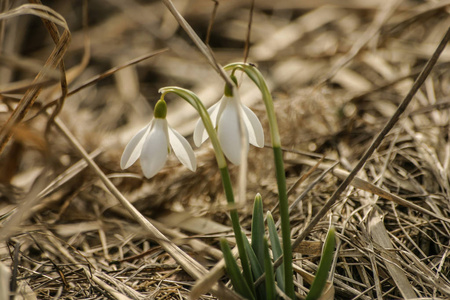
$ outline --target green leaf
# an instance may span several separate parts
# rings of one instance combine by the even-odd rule
[[[326,239],[325,243],[323,248],[322,255],[316,275],[309,292],[305,300],[313,300],[318,299],[321,295],[326,284],[327,279],[330,268],[332,263],[334,250],[335,246],[335,229],[333,225],[329,230]]]
[[[255,198],[254,203],[252,220],[251,233],[251,245],[260,265],[264,267],[264,233],[265,235],[263,207],[261,195],[258,193]]]
[[[271,214],[269,210],[267,213],[267,222],[269,231],[269,235],[272,248],[273,260],[276,261],[282,254],[281,244],[279,239],[277,229],[276,231],[275,223]],[[284,284],[284,264],[281,264],[278,268],[276,272],[276,276],[278,285],[280,289],[284,292],[285,291]]]
[[[227,272],[229,276],[235,290],[239,294],[247,299],[255,299],[255,298],[245,280],[240,270],[228,244],[225,238],[220,239],[220,243],[224,258]]]
[[[277,295],[276,290],[275,279],[274,274],[273,263],[271,257],[270,257],[268,241],[266,237],[264,237],[264,257],[265,255],[264,262],[265,271],[266,277],[265,275],[266,291],[266,296],[268,300],[275,300]]]
[[[243,233],[244,237],[244,244],[250,263],[252,271],[253,275],[254,273],[254,278],[256,278],[260,277],[263,273],[263,265],[260,264],[257,257],[252,248],[248,240]]]
[[[250,262],[251,268],[253,274],[255,279],[259,278],[264,272],[263,269],[263,265],[260,264],[257,257],[252,248],[248,240],[245,236],[246,235],[242,234],[243,236],[244,244],[246,252]],[[263,283],[258,286],[254,287],[257,295],[257,299],[262,300],[266,299],[265,294],[265,287],[264,283]]]

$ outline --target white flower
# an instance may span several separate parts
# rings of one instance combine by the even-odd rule
[[[211,120],[217,131],[219,141],[225,155],[234,165],[240,165],[240,160],[241,142],[239,124],[239,113],[238,109],[241,109],[241,114],[243,118],[245,129],[249,143],[260,148],[264,146],[264,135],[262,126],[256,115],[247,107],[242,104],[237,93],[233,96],[228,96],[224,95],[220,101],[208,109],[208,113],[210,114]],[[195,145],[198,147],[209,137],[202,122],[199,120],[196,125],[193,136]]]
[[[136,162],[137,159],[140,158],[141,166],[145,177],[150,178],[157,174],[162,168],[166,161],[171,147],[175,154],[182,164],[192,171],[196,171],[196,159],[193,150],[185,138],[179,133],[170,127],[166,119],[166,103],[161,99],[155,106],[155,118],[145,127],[138,132],[130,141],[127,145],[122,155],[120,165],[122,169],[126,169]]]

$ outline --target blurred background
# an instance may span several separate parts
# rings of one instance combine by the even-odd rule
[[[59,238],[72,247],[84,250],[86,255],[106,269],[114,269],[106,262],[153,248],[138,229],[134,229],[132,237],[127,234],[126,218],[115,200],[82,161],[80,155],[52,123],[51,112],[55,113],[89,153],[93,153],[99,166],[140,211],[155,219],[167,213],[166,227],[180,226],[181,213],[188,213],[187,219],[204,216],[200,234],[210,234],[228,224],[225,202],[213,155],[208,144],[196,150],[199,167],[197,173],[191,173],[172,157],[161,173],[149,181],[143,177],[138,163],[123,172],[118,164],[124,147],[135,133],[149,122],[161,87],[174,85],[192,90],[209,106],[219,100],[223,93],[224,82],[204,58],[161,1],[67,0],[41,3],[60,15],[59,36],[63,36],[65,22],[71,40],[62,46],[69,96],[62,101],[58,67],[54,68],[20,123],[13,126],[13,135],[0,154],[0,215],[5,216],[14,211],[27,195],[35,195],[45,187],[51,187],[29,213],[31,217],[19,231],[23,233],[42,230]],[[412,85],[413,80],[432,54],[450,24],[448,1],[320,0],[313,1],[285,0],[272,1],[196,0],[175,0],[174,5],[203,41],[207,42],[221,66],[238,61],[254,63],[263,73],[274,96],[284,146],[288,184],[294,187],[291,198],[296,198],[313,177],[296,186],[299,177],[307,172],[318,157],[327,156],[326,161],[337,161],[344,170],[350,171],[375,136],[391,116]],[[415,98],[402,122],[386,139],[361,176],[374,183],[381,179],[383,187],[421,205],[431,198],[444,215],[448,215],[449,177],[449,138],[450,50],[445,49],[435,69]],[[20,101],[29,90],[35,77],[53,55],[56,43],[41,19],[22,7],[25,1],[2,0],[0,26],[0,124],[5,124]],[[251,149],[249,155],[248,200],[260,191],[268,209],[277,202],[270,149]],[[293,216],[294,234],[299,231],[335,189],[340,179],[329,175],[315,187],[311,195],[299,205]],[[191,136],[197,117],[189,105],[174,97],[168,97],[169,123],[192,142]],[[265,126],[266,144],[270,143],[262,101],[258,90],[243,76],[239,78],[242,101],[253,109]],[[350,191],[344,207],[334,213],[338,216],[348,216],[365,204],[358,192]],[[57,283],[40,286],[46,279],[39,276],[29,284],[41,299],[56,295]],[[20,250],[34,258],[39,250],[27,235],[18,234],[12,240],[25,245]],[[413,235],[414,240],[425,239],[430,244],[448,238],[448,230],[445,234]],[[1,249],[1,259],[7,261],[13,248],[11,240],[9,246]],[[312,236],[312,240],[320,240],[326,227],[322,224]],[[361,239],[358,222],[352,219],[349,223]],[[442,254],[443,248],[434,244],[430,255]],[[242,209],[244,220],[249,220],[248,205]],[[357,278],[370,286],[372,281],[361,275]],[[347,300],[351,293],[342,291],[339,297]],[[119,71],[106,74],[109,69],[127,66]],[[388,292],[392,284],[383,282],[383,289]],[[237,167],[231,166],[233,178],[237,178]],[[426,286],[422,295],[428,295],[433,288]],[[49,250],[55,260],[66,260]],[[150,56],[137,63],[131,62],[146,55]],[[47,266],[43,273],[55,271]],[[32,262],[27,268],[37,268]],[[388,205],[386,211],[396,210]],[[45,242],[50,249],[53,242]]]

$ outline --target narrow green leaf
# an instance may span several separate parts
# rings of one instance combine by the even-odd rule
[[[236,243],[238,248],[239,256],[240,259],[244,277],[247,282],[247,284],[252,290],[253,295],[257,294],[256,293],[253,282],[253,278],[249,261],[245,248],[244,241],[247,238],[243,235],[239,221],[239,217],[236,209],[231,209],[229,213],[232,223],[233,230],[235,234]],[[234,197],[232,187],[231,179],[229,175],[228,168],[221,168],[220,171],[221,172],[223,185],[227,199],[229,204],[234,204]]]
[[[264,237],[264,253],[265,257],[264,262],[265,271],[266,277],[265,275],[266,291],[266,296],[268,300],[275,300],[277,295],[276,290],[274,273],[273,264],[271,257],[270,257],[268,241],[266,237]]]
[[[269,236],[272,248],[273,260],[276,261],[282,254],[281,244],[278,235],[273,217],[270,212],[269,210],[267,213],[267,221],[269,232]],[[276,271],[276,275],[277,281],[279,287],[283,292],[285,291],[284,284],[284,264],[281,264]]]
[[[313,300],[318,299],[321,295],[326,284],[327,279],[330,268],[332,263],[334,250],[335,246],[335,229],[333,225],[329,230],[326,239],[325,243],[323,248],[322,255],[316,275],[309,292],[305,300]]]
[[[250,263],[252,271],[253,275],[254,273],[254,278],[256,278],[260,277],[263,273],[263,265],[260,264],[257,257],[252,248],[247,238],[246,239],[244,233],[244,243],[245,249],[247,253]]]
[[[263,207],[261,195],[258,193],[255,198],[254,203],[252,220],[251,233],[251,245],[260,265],[264,267],[264,233],[265,235]]]
[[[231,250],[225,238],[220,239],[220,243],[224,258],[227,272],[230,278],[234,288],[239,294],[247,299],[255,299],[255,298],[245,280],[239,268],[235,259],[232,254]]]
[[[258,278],[264,273],[263,268],[264,265],[260,265],[259,261],[250,244],[244,233],[242,233],[244,242],[245,249],[247,253],[251,267],[252,272],[254,276],[252,277],[257,278]],[[256,292],[257,298],[259,300],[264,300],[266,299],[265,292],[265,284],[263,283],[258,286],[254,287]]]

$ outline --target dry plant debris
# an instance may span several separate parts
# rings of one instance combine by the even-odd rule
[[[210,105],[219,99],[224,84],[160,1],[30,1],[4,1],[0,1],[0,244],[0,269],[11,271],[11,288],[19,299],[187,299],[195,280],[150,234],[135,222],[58,127],[63,125],[131,203],[184,252],[208,270],[220,260],[218,237],[231,235],[225,201],[213,153],[207,144],[196,150],[199,171],[190,173],[173,158],[154,179],[145,180],[136,164],[124,173],[118,166],[123,147],[132,134],[148,122],[161,86],[175,85],[191,89]],[[248,61],[258,65],[269,82],[274,95],[285,154],[287,180],[290,187],[292,238],[298,237],[352,169],[402,101],[450,25],[450,1],[291,1],[262,1],[255,1]],[[298,286],[305,286],[316,269],[322,241],[330,222],[336,226],[339,240],[332,276],[336,299],[386,299],[421,298],[448,299],[450,295],[450,126],[450,51],[447,47],[401,118],[335,204],[295,250],[295,269]],[[219,0],[215,18],[211,19],[215,2],[178,0],[174,5],[204,41],[211,23],[209,43],[220,65],[243,60],[251,3]],[[247,203],[240,212],[244,226],[249,229],[251,198],[261,192],[266,210],[276,210],[276,187],[270,149],[252,149],[250,153],[247,178]],[[188,137],[196,120],[194,111],[175,98],[169,100],[169,123]],[[240,97],[266,122],[259,93],[244,79]],[[232,168],[233,178],[238,181],[238,168]],[[214,298],[211,294],[203,294],[202,299]]]

